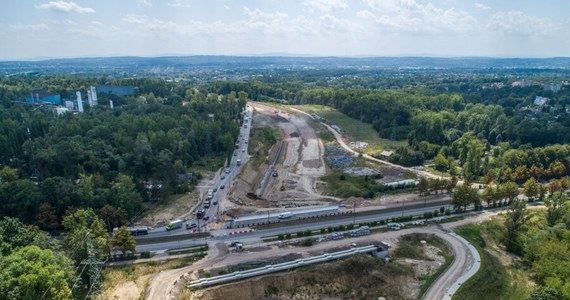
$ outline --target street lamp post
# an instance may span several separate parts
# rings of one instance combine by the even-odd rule
[[[355,225],[355,203],[353,203],[353,225]]]

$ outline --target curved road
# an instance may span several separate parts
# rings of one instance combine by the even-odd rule
[[[422,299],[451,299],[453,295],[458,289],[463,282],[475,274],[479,268],[480,264],[480,258],[478,253],[475,248],[466,241],[466,240],[452,232],[442,235],[437,235],[443,238],[448,244],[454,254],[454,259],[452,263],[448,268],[430,287],[423,296]]]
[[[439,225],[406,229],[398,231],[391,231],[353,238],[316,244],[309,249],[302,249],[297,247],[272,249],[268,247],[266,251],[258,251],[243,253],[227,252],[227,248],[223,242],[211,242],[207,257],[200,261],[187,267],[173,270],[164,271],[156,275],[150,282],[145,299],[176,299],[178,292],[174,288],[185,275],[200,269],[232,265],[243,261],[256,260],[278,256],[283,256],[293,253],[309,255],[300,251],[316,251],[343,245],[349,247],[349,243],[366,243],[372,240],[396,239],[405,234],[418,233],[435,234],[449,244],[455,259],[445,272],[439,277],[425,294],[423,299],[450,299],[452,295],[462,283],[474,274],[478,268],[479,255],[473,247],[465,243],[466,241]],[[260,243],[257,238],[250,241],[243,239],[244,245]],[[458,222],[445,224],[449,226],[455,226],[468,220],[463,220]],[[471,222],[477,222],[482,215],[470,219]]]

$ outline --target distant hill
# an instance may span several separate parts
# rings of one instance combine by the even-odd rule
[[[7,75],[21,72],[38,71],[45,73],[60,72],[64,71],[69,72],[87,73],[144,71],[161,70],[168,69],[174,71],[197,68],[202,69],[236,70],[243,69],[251,70],[260,69],[287,69],[291,70],[312,69],[336,69],[340,68],[361,69],[561,69],[565,70],[570,69],[570,58],[566,57],[546,58],[497,58],[475,57],[454,57],[450,58],[434,57],[299,57],[277,56],[176,56],[154,57],[132,57],[77,58],[51,59],[36,61],[8,61],[0,62],[0,73]]]

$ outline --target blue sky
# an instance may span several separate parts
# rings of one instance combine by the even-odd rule
[[[143,56],[211,54],[236,55],[292,54],[328,56],[351,56],[362,55],[385,56],[413,55],[446,56],[539,57],[570,56],[570,1],[566,0],[476,0],[233,0],[0,0],[0,60],[25,59],[41,57],[72,57],[130,55]]]

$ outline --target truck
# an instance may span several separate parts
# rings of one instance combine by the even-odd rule
[[[213,190],[211,189],[209,189],[207,193],[207,199],[209,199],[213,198]]]
[[[135,226],[133,227],[127,227],[127,229],[131,234],[132,235],[136,236],[141,235],[147,235],[148,233],[148,227],[144,226]],[[119,229],[120,228],[117,227],[113,228],[113,234],[115,234]]]
[[[241,164],[241,159],[237,159],[236,164],[238,166],[242,165]]]
[[[176,229],[181,228],[183,224],[183,221],[179,219],[172,221],[166,226],[167,231],[170,231]]]
[[[324,206],[320,207],[275,213],[270,213],[270,219],[274,219],[276,218],[283,222],[291,220],[308,218],[319,217],[327,217],[337,215],[339,214],[339,206]],[[268,223],[268,217],[267,212],[263,214],[259,214],[236,216],[227,224],[226,228],[237,228],[255,226]],[[250,192],[245,195],[249,198],[255,200],[264,199],[255,194]]]

